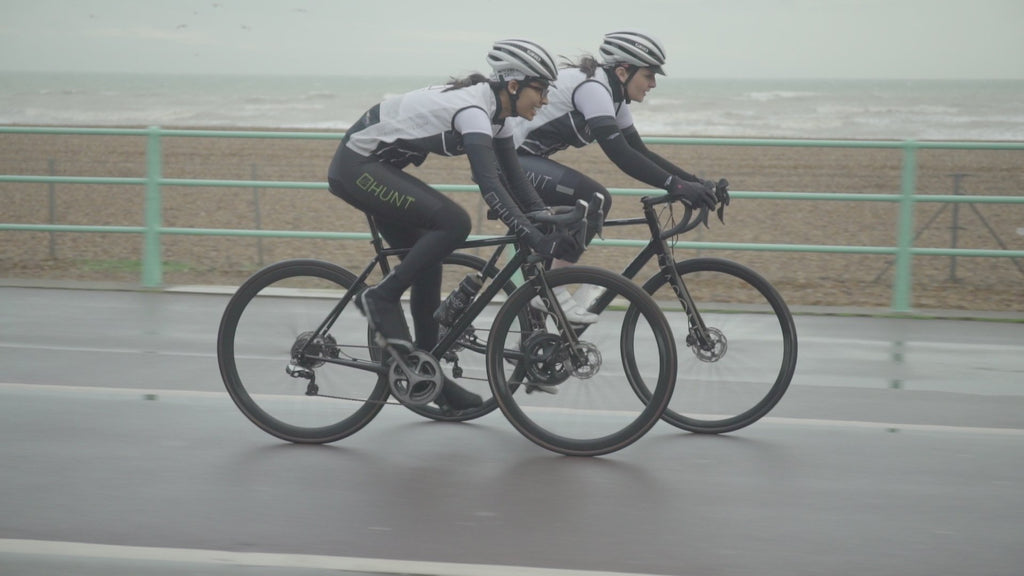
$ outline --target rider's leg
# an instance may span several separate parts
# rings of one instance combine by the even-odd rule
[[[412,284],[410,292],[410,305],[413,312],[413,323],[415,331],[417,348],[429,351],[437,344],[439,333],[439,324],[432,314],[439,304],[442,269],[441,263],[434,266],[425,268]],[[443,410],[459,411],[479,407],[484,402],[480,396],[460,386],[445,375],[445,382],[440,394],[435,401]]]
[[[588,223],[586,241],[587,245],[594,238],[604,220],[610,212],[612,201],[611,195],[603,185],[576,170],[544,157],[521,154],[519,160],[524,172],[547,206],[574,206],[580,199],[592,206],[588,216]],[[595,209],[600,202],[600,210]]]
[[[357,208],[374,216],[384,237],[392,247],[411,248],[405,258],[380,283],[365,292],[365,296],[361,299],[371,323],[386,338],[410,340],[400,302],[401,295],[415,283],[424,281],[421,276],[439,284],[440,276],[426,273],[439,267],[442,260],[464,241],[471,229],[470,217],[459,205],[427,184],[394,166],[365,157],[342,147],[332,163],[328,179],[331,192]],[[433,303],[419,297],[413,309],[413,316],[430,315],[439,304],[439,285],[433,291]]]
[[[611,207],[611,196],[604,186],[576,170],[544,157],[521,154],[519,160],[524,172],[543,200],[549,206],[573,206],[581,199],[591,206],[585,240],[588,245],[598,232]],[[574,295],[570,295],[566,288],[555,289],[555,294],[571,322],[585,324],[595,323],[599,316],[587,311],[587,307],[594,299],[599,288],[594,286],[584,286]],[[551,269],[569,266],[570,262],[562,260],[553,260]],[[530,303],[536,308],[544,308],[539,298]]]
[[[471,222],[467,213],[453,201],[421,181],[390,165],[377,162],[343,150],[338,153],[331,167],[330,187],[332,192],[350,204],[375,216],[380,232],[391,247],[412,249],[390,274],[374,287],[365,291],[361,301],[369,310],[364,311],[384,337],[411,341],[400,301],[401,295],[410,288],[410,304],[418,347],[430,351],[437,342],[438,326],[432,315],[440,303],[441,261],[469,236]],[[442,408],[456,410],[478,407],[483,403],[479,396],[463,389],[446,377],[444,386],[436,401]]]

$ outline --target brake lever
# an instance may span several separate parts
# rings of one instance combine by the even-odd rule
[[[715,189],[715,195],[718,202],[718,208],[716,212],[720,221],[724,226],[724,213],[725,207],[729,205],[731,200],[728,189],[729,183],[726,179],[722,178],[717,182]]]
[[[604,196],[601,194],[595,194],[592,202],[596,204],[596,208],[592,206],[588,206],[588,214],[590,209],[596,209],[599,213],[602,212],[603,208]],[[599,237],[603,240],[603,231],[604,217],[603,216],[597,219],[595,235]],[[585,242],[585,235],[584,238],[580,240]]]
[[[585,200],[577,200],[576,206],[582,208],[582,215],[578,223],[576,238],[579,246],[583,247],[584,252],[586,249],[587,230],[589,221],[588,216],[590,206]]]

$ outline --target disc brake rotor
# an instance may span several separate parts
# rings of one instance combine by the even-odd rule
[[[703,362],[717,362],[725,355],[728,348],[728,344],[727,339],[722,331],[716,328],[708,327],[707,330],[710,346],[704,347],[694,344],[689,345],[691,350],[698,359]]]

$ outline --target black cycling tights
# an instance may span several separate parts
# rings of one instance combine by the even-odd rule
[[[547,206],[574,205],[578,199],[592,204],[596,195],[604,197],[601,212],[594,210],[588,217],[588,232],[586,240],[588,245],[595,235],[599,224],[610,212],[612,202],[610,194],[603,185],[575,170],[545,157],[520,154],[519,161],[525,174]]]
[[[341,145],[331,164],[328,175],[330,191],[351,205],[373,216],[384,239],[392,248],[411,248],[403,260],[378,286],[396,299],[408,288],[417,348],[429,350],[437,343],[438,325],[432,315],[440,303],[441,267],[442,260],[457,248],[469,235],[472,223],[467,212],[453,201],[427,184],[396,167],[358,154]]]

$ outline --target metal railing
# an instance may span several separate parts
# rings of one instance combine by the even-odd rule
[[[917,176],[917,151],[925,149],[991,150],[1024,150],[1024,142],[951,142],[818,140],[646,137],[647,144],[731,146],[902,149],[901,185],[900,194],[872,194],[761,191],[732,191],[732,197],[800,201],[823,201],[890,202],[899,204],[896,246],[853,246],[677,241],[679,247],[697,249],[788,252],[816,252],[890,255],[894,257],[894,275],[891,302],[893,312],[910,311],[912,279],[912,260],[915,255],[1024,258],[1024,250],[914,247],[914,204],[919,203],[993,203],[1024,204],[1024,196],[998,196],[920,195],[915,193]],[[281,189],[325,189],[325,182],[304,182],[241,180],[176,179],[162,177],[162,139],[168,137],[254,138],[277,139],[340,139],[339,133],[162,129],[40,127],[0,126],[0,133],[146,136],[146,175],[138,178],[0,175],[0,182],[25,183],[61,183],[145,186],[144,221],[141,226],[106,226],[0,223],[0,231],[22,231],[122,233],[142,234],[144,238],[142,261],[141,284],[146,287],[162,286],[161,239],[162,235],[181,235],[339,239],[369,239],[369,233],[165,227],[162,223],[161,186],[274,188]],[[593,243],[614,246],[644,246],[646,240],[598,239]],[[612,195],[640,196],[652,193],[650,189],[610,188]],[[472,185],[436,185],[437,190],[455,192],[477,191]]]

